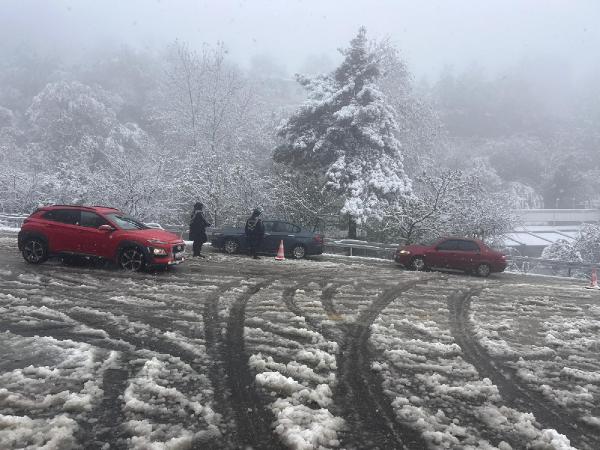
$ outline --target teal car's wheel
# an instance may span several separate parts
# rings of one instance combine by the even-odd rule
[[[292,255],[294,259],[301,259],[305,257],[306,255],[306,250],[304,246],[299,244],[295,246],[294,246],[292,250]]]
[[[226,239],[224,243],[224,251],[229,254],[235,254],[239,252],[239,250],[240,246],[238,241],[234,239]]]

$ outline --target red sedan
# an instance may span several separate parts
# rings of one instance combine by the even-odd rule
[[[488,247],[481,240],[462,238],[445,238],[430,246],[424,245],[409,245],[399,247],[395,255],[395,261],[399,264],[410,270],[446,269],[464,271],[468,273],[474,273],[482,277],[486,277],[493,272],[502,272],[507,266],[505,255]]]

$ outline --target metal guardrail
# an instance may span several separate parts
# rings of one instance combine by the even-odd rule
[[[600,263],[593,263],[575,262],[549,259],[513,256],[507,259],[508,265],[507,270],[517,271],[524,273],[537,273],[542,274],[545,272],[554,275],[558,275],[563,274],[569,277],[573,276],[577,272],[590,274],[593,269],[600,270]]]
[[[22,226],[23,222],[29,215],[18,214],[0,213],[0,226],[4,226],[14,228],[19,228]]]
[[[380,243],[346,239],[332,239],[326,238],[324,244],[326,252],[331,253],[344,254],[348,256],[358,256],[393,260],[395,252],[399,244]]]

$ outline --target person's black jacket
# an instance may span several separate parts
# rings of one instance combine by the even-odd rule
[[[259,240],[264,237],[265,230],[264,225],[262,221],[259,217],[253,216],[246,221],[245,230],[246,238]]]
[[[189,236],[190,240],[206,242],[207,241],[206,228],[211,226],[211,224],[207,222],[201,210],[195,210],[192,215],[190,226]]]

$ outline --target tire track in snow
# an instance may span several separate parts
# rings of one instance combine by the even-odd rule
[[[464,292],[458,291],[448,297],[447,301],[450,317],[450,324],[451,332],[457,344],[461,347],[464,359],[475,367],[482,378],[487,377],[496,385],[503,400],[515,409],[532,413],[542,428],[551,428],[566,436],[575,445],[584,448],[596,449],[600,447],[600,439],[597,430],[582,422],[558,405],[545,398],[542,394],[533,390],[523,383],[517,375],[516,370],[504,364],[501,359],[494,359],[477,340],[472,324],[469,319],[471,300],[473,296],[479,294],[481,287]]]
[[[390,303],[404,292],[412,288],[423,280],[414,280],[385,290],[374,300],[368,308],[360,313],[355,322],[344,326],[345,335],[336,358],[338,370],[337,374],[338,384],[334,397],[335,403],[343,408],[342,416],[350,427],[342,438],[342,448],[403,449],[420,449],[428,447],[422,438],[420,432],[398,421],[388,397],[383,390],[383,378],[371,369],[373,350],[369,344],[370,328],[378,316]]]
[[[119,328],[119,325],[95,314],[87,314],[81,311],[75,311],[71,313],[71,317],[89,326],[96,326],[106,332],[110,339],[122,341],[134,347],[128,359],[134,359],[137,353],[141,351],[148,351],[177,358],[190,367],[195,374],[201,375],[207,372],[207,362],[197,354],[180,346],[176,343],[161,338],[162,330],[154,327],[154,330],[159,332],[147,337],[139,337],[133,332]],[[102,405],[112,409],[120,408],[123,413],[121,406],[129,378],[124,369],[109,374],[116,378],[118,388],[106,399],[107,405]],[[192,396],[202,392],[206,387],[200,380],[188,381],[186,388],[180,387],[183,393]],[[192,449],[202,449],[208,445],[214,446],[210,448],[222,447],[223,442],[228,439],[219,436],[219,446],[215,441],[210,442],[192,443]],[[147,360],[147,355],[142,357]],[[212,401],[211,408],[215,405]],[[111,446],[114,441],[110,440]],[[162,326],[165,326],[164,320]]]
[[[129,437],[129,433],[122,427],[126,420],[123,408],[123,395],[127,387],[127,383],[130,377],[130,373],[127,369],[131,355],[121,355],[120,362],[121,368],[106,368],[102,381],[103,397],[101,404],[95,411],[94,418],[97,421],[92,426],[88,426],[88,438],[85,442],[86,448],[100,450],[104,448],[106,443],[110,443],[110,449],[124,450],[128,447],[125,441]],[[93,436],[93,442],[89,439]]]
[[[383,309],[403,292],[408,290],[424,280],[414,280],[389,289],[380,294],[370,306],[359,315],[354,323],[345,325],[341,324],[330,330],[325,330],[318,322],[306,315],[294,300],[297,286],[284,289],[283,299],[288,309],[297,316],[304,317],[308,326],[328,339],[338,343],[339,349],[336,358],[338,369],[336,375],[338,383],[334,393],[334,402],[337,409],[336,413],[346,421],[348,428],[341,437],[341,448],[350,449],[354,448],[393,449],[423,449],[427,447],[419,431],[398,422],[388,397],[383,391],[383,378],[372,370],[373,350],[369,344],[370,328]],[[337,290],[331,286],[322,291],[321,300],[333,304],[333,298]]]
[[[295,286],[284,288],[282,298],[287,309],[298,317],[304,318],[306,324],[311,330],[319,333],[327,339],[335,341],[335,339],[326,332],[318,321],[303,312],[303,310],[296,304],[295,300],[296,290],[303,284],[298,282]]]
[[[256,389],[255,378],[252,374],[248,365],[249,356],[245,349],[244,340],[245,314],[248,301],[272,281],[265,281],[252,286],[243,294],[238,297],[230,310],[227,326],[223,352],[225,372],[225,380],[231,396],[230,404],[233,409],[236,423],[236,437],[242,448],[271,449],[281,449],[285,448],[272,429],[272,425],[275,419]]]
[[[211,362],[208,369],[208,373],[214,392],[214,409],[226,419],[224,422],[228,422],[235,418],[231,400],[227,388],[225,363],[222,357],[224,343],[219,325],[219,300],[225,293],[231,289],[239,286],[240,282],[233,282],[221,287],[219,292],[213,293],[205,302],[203,313],[203,318],[205,338],[205,343],[207,354]],[[225,439],[229,439],[228,435]]]

